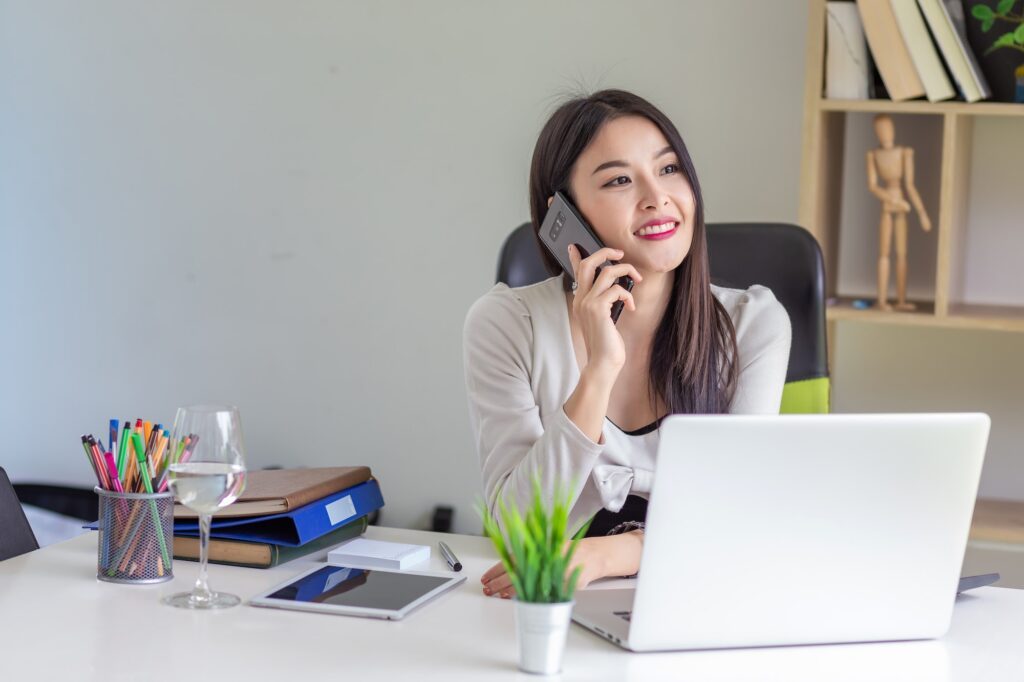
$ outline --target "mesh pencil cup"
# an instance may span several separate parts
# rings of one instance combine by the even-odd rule
[[[126,584],[149,584],[172,580],[173,534],[173,492],[148,494],[142,493],[120,493],[96,487],[95,491],[99,496],[98,549],[97,578],[103,581]]]

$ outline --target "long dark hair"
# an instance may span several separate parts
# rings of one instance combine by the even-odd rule
[[[589,96],[572,99],[558,108],[541,131],[533,155],[529,182],[531,217],[536,237],[547,208],[547,199],[559,190],[571,197],[569,179],[575,162],[607,121],[634,114],[648,119],[660,129],[679,158],[681,168],[693,191],[695,202],[693,234],[689,253],[675,270],[670,302],[655,332],[649,366],[649,382],[652,404],[656,409],[659,398],[671,413],[726,413],[738,378],[735,328],[726,310],[711,292],[702,196],[697,176],[683,139],[674,125],[660,110],[639,96],[620,90],[603,90]],[[541,246],[547,270],[553,275],[562,272],[558,262]]]

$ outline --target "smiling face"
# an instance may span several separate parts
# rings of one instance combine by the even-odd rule
[[[642,116],[628,115],[608,121],[575,162],[570,177],[570,185],[574,203],[606,246],[624,250],[623,261],[633,265],[642,273],[670,272],[681,264],[689,251],[693,234],[695,201],[691,186],[684,175],[677,155],[660,129],[650,120]]]

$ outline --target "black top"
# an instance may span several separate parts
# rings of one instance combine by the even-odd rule
[[[632,431],[626,431],[624,430],[609,419],[608,421],[619,430],[626,435],[631,436],[641,436],[652,432],[658,429],[663,418],[659,418],[659,419],[649,424]]]

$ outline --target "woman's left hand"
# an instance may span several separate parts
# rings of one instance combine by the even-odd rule
[[[577,565],[582,567],[576,588],[582,588],[595,580],[612,574],[606,572],[608,555],[618,549],[617,540],[623,536],[608,536],[583,538],[579,541],[570,564],[567,574],[571,574]],[[502,563],[500,561],[486,571],[481,578],[484,595],[497,596],[508,599],[515,595],[515,591]],[[637,553],[637,562],[640,554]]]

